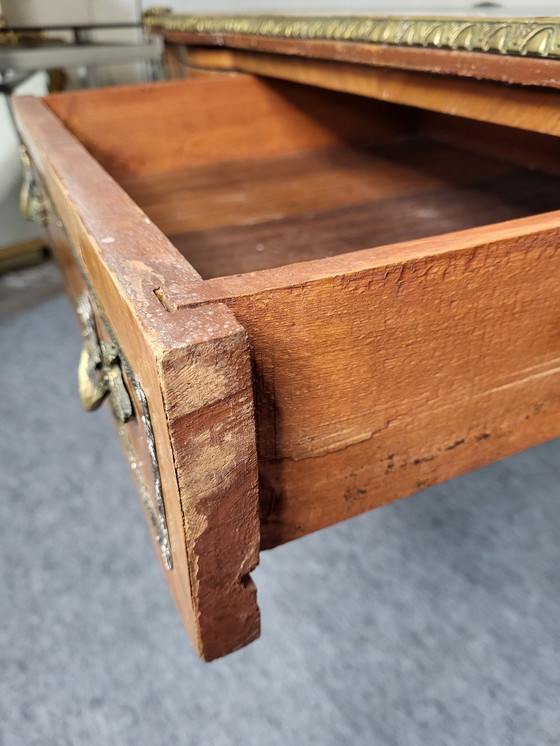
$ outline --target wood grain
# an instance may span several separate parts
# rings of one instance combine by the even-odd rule
[[[523,170],[506,162],[421,136],[411,136],[368,146],[344,146],[254,161],[189,169],[151,177],[142,176],[120,180],[126,190],[205,278],[255,271],[351,251],[453,231],[560,208],[557,179],[533,170]]]
[[[3,246],[0,246],[0,276],[2,274],[34,265],[44,261],[47,255],[46,244],[43,239],[30,239],[25,241]]]
[[[167,73],[166,77],[170,79],[180,79],[189,77],[186,70],[186,61],[187,55],[185,46],[173,45],[164,45],[164,61],[166,73]]]
[[[324,86],[325,90],[239,76],[55,97],[50,108],[36,99],[18,98],[15,103],[20,130],[52,201],[147,396],[154,428],[173,554],[169,585],[198,652],[206,661],[241,647],[259,634],[259,616],[250,575],[261,548],[275,546],[560,435],[560,212],[541,212],[557,207],[557,177],[530,170],[531,140],[506,138],[496,151],[512,163],[490,157],[485,143],[473,147],[463,127],[411,108],[417,106],[486,123],[472,135],[489,138],[504,130],[488,129],[488,122],[558,135],[557,98],[548,91],[349,64],[231,51],[237,67]],[[81,292],[81,279],[55,222],[50,231],[74,294]],[[540,134],[537,162],[556,175],[558,158],[548,137]],[[63,121],[123,184],[138,203],[125,193],[63,125]],[[211,280],[205,281],[159,229],[166,230]],[[155,140],[148,144],[139,133],[144,124]]]
[[[499,178],[466,186],[449,185],[399,196],[249,225],[171,235],[170,239],[205,278],[253,272],[388,244],[442,234],[520,217],[558,208],[560,203],[557,179],[525,171],[511,171]]]
[[[438,112],[558,136],[560,132],[560,119],[558,115],[558,95],[555,90],[533,86],[504,85],[496,82],[389,68],[379,68],[366,65],[239,50],[227,49],[220,63],[219,50],[211,50],[213,66],[247,73],[292,81]],[[205,66],[205,50],[190,49],[189,58],[193,64]]]
[[[160,83],[156,86],[136,85],[50,95],[45,102],[110,174],[118,178],[140,174],[155,174],[187,167],[201,166],[219,162],[238,161],[325,147],[341,142],[366,141],[408,131],[412,112],[402,112],[398,107],[344,94],[331,95],[319,89],[310,89],[280,81],[262,81],[250,76],[227,76]]]
[[[100,302],[146,394],[153,426],[171,544],[173,569],[165,574],[185,625],[201,658],[211,660],[247,644],[259,634],[259,614],[250,572],[258,562],[259,533],[256,460],[250,364],[245,333],[224,305],[179,310],[181,294],[188,289],[202,300],[210,297],[198,275],[39,99],[19,97],[15,104],[18,126],[52,202],[67,231]],[[76,290],[79,285],[75,269],[69,283]],[[67,249],[62,264],[72,263]]]
[[[558,323],[560,255],[560,212],[399,245],[211,282],[248,332],[254,360],[263,548],[277,545],[560,435],[560,327]]]
[[[513,126],[503,126],[476,121],[462,117],[445,115],[426,111],[419,114],[418,131],[434,138],[441,142],[449,143],[493,159],[499,158],[532,170],[538,170],[558,176],[560,175],[560,151],[558,138],[550,135],[517,129]]]
[[[144,176],[120,179],[122,186],[164,233],[169,234],[236,225],[243,226],[376,199],[388,198],[419,189],[442,185],[448,177],[464,184],[509,170],[507,165],[479,158],[474,163],[472,156],[464,151],[444,146],[438,146],[427,140],[417,145],[405,139],[370,147],[349,145],[242,162],[183,169],[154,176]],[[430,163],[437,151],[440,163]],[[449,160],[448,166],[440,164],[446,156]]]
[[[185,63],[194,64],[198,47],[206,47],[205,51],[213,47],[255,51],[355,63],[440,74],[449,74],[516,84],[560,87],[559,60],[450,50],[371,44],[352,42],[314,40],[310,41],[266,37],[255,35],[233,34],[211,34],[176,32],[163,29],[152,29],[152,33],[164,37],[166,50],[182,63],[178,68],[169,68],[172,77],[182,77]],[[188,54],[184,55],[184,47],[188,45]]]

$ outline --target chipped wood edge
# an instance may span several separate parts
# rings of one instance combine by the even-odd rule
[[[180,296],[187,287],[207,299],[206,285],[175,248],[39,99],[20,97],[14,104],[18,127],[49,196],[77,252],[80,263],[95,288],[99,301],[146,395],[152,421],[163,486],[163,496],[168,519],[173,567],[166,575],[173,596],[199,657],[208,661],[238,649],[259,636],[260,622],[255,589],[248,575],[258,562],[260,535],[258,516],[257,469],[249,353],[244,331],[227,307],[214,303],[201,308],[181,308]],[[108,225],[112,233],[107,242]]]

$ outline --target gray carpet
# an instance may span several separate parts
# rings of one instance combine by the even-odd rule
[[[130,478],[106,411],[86,415],[79,407],[74,380],[80,342],[69,306],[48,266],[0,279],[1,314],[0,353],[0,496],[0,746],[128,745],[259,746],[370,744],[377,746],[546,746],[560,743],[560,444],[556,441],[265,554],[255,575],[263,618],[263,636],[257,643],[221,661],[204,665],[194,656],[166,588]]]

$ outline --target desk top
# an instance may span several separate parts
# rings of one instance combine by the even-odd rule
[[[364,66],[496,81],[504,83],[560,88],[560,17],[544,16],[533,17],[497,16],[493,7],[470,17],[458,15],[378,15],[374,16],[354,15],[180,15],[154,10],[145,14],[144,23],[151,32],[163,37],[169,49],[181,44],[189,47],[188,64],[198,67],[228,69],[267,75],[278,75],[278,65],[311,66],[314,60],[337,66],[340,72],[349,62],[356,69]]]
[[[406,47],[416,47],[560,59],[560,17],[542,17],[496,16],[492,9],[471,16],[463,15],[324,15],[183,15],[154,11],[145,13],[144,21],[147,26],[162,33],[177,32],[197,35],[201,38],[228,35],[260,37],[306,42],[313,41],[349,42]]]

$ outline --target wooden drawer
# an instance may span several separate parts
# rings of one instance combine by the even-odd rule
[[[29,161],[27,210],[44,224],[79,312],[85,341],[79,372],[82,399],[89,408],[108,398],[147,514],[173,596],[199,655],[207,661],[247,644],[259,635],[259,614],[250,574],[258,562],[259,552],[560,435],[560,204],[558,141],[543,127],[531,133],[528,109],[522,108],[523,131],[496,123],[470,121],[466,103],[459,116],[284,81],[225,76],[15,100],[16,116]],[[499,117],[508,119],[509,90]]]

